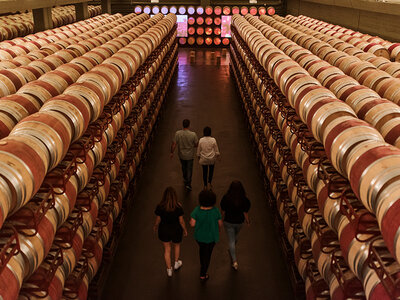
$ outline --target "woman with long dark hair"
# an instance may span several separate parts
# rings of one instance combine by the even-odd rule
[[[232,266],[236,271],[238,268],[238,264],[236,254],[236,249],[237,237],[241,229],[244,222],[249,225],[250,223],[249,219],[248,212],[250,208],[250,202],[246,195],[244,188],[241,182],[236,180],[231,183],[229,188],[227,192],[223,197],[220,204],[223,216],[224,222],[224,227],[228,237],[229,245],[229,250],[232,261]]]
[[[164,250],[164,257],[167,268],[167,273],[168,277],[172,277],[171,252],[172,244],[174,248],[174,259],[175,257],[174,269],[177,270],[182,266],[182,262],[179,258],[180,254],[180,244],[182,240],[182,235],[187,236],[186,226],[183,217],[184,212],[181,205],[178,201],[176,192],[173,187],[167,187],[163,194],[162,200],[157,206],[155,210],[156,218],[154,226],[154,232],[158,231],[158,237],[163,242]]]

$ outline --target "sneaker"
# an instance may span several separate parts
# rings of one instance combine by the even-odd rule
[[[209,278],[209,274],[204,275],[206,276],[200,276],[200,280],[203,282],[207,281]]]
[[[174,268],[176,270],[178,270],[183,264],[181,260],[177,260],[179,261],[175,261]]]
[[[235,261],[232,265],[233,269],[238,270],[238,263],[236,262]]]
[[[173,271],[173,269],[171,268],[167,268],[167,273],[168,277],[172,277]]]

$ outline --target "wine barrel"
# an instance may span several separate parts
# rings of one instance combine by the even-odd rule
[[[49,169],[54,168],[61,160],[67,152],[72,136],[72,129],[66,118],[60,113],[53,111],[49,111],[47,112],[38,112],[22,120],[13,130],[10,134],[10,136],[19,135],[33,135],[44,143],[48,149],[50,154],[50,160]]]
[[[37,153],[36,150],[40,151],[36,145],[29,140],[25,141],[17,140],[19,139],[5,138],[0,143],[0,152],[2,157],[1,172],[2,176],[6,180],[8,187],[5,191],[6,196],[11,191],[12,198],[10,199],[5,198],[2,202],[4,213],[8,213],[8,209],[11,212],[19,208],[29,200],[38,190],[46,172],[46,165],[42,158],[44,157]]]

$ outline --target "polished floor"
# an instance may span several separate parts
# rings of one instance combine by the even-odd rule
[[[179,69],[171,87],[164,112],[147,162],[138,185],[127,227],[122,237],[101,299],[188,299],[192,300],[201,299],[219,300],[232,299],[293,299],[289,278],[273,227],[273,222],[266,203],[262,181],[258,174],[258,166],[249,141],[246,125],[241,110],[240,101],[229,73],[229,58],[222,54],[220,50],[196,50],[196,63],[190,64],[189,49],[181,49],[179,55]],[[202,186],[200,166],[195,161],[193,179],[193,191],[188,193],[184,190],[178,157],[169,158],[169,151],[172,137],[184,118],[189,118],[192,123],[191,127],[201,138],[202,128],[207,125],[212,128],[212,135],[217,139],[221,153],[221,161],[216,164],[213,185],[219,201],[233,179],[238,179],[242,181],[252,205],[250,213],[251,225],[242,229],[237,247],[239,270],[235,271],[231,268],[226,235],[222,232],[220,241],[214,249],[209,271],[210,279],[205,283],[199,282],[199,267],[198,248],[193,236],[193,229],[189,230],[188,236],[183,240],[181,257],[184,266],[170,278],[167,277],[163,257],[162,245],[152,230],[155,217],[154,210],[162,195],[164,189],[171,185],[177,190],[179,198],[183,205],[187,224],[191,212],[197,204],[197,196]],[[220,65],[217,57],[222,56]]]

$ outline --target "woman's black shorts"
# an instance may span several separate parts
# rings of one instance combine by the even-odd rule
[[[179,243],[182,241],[183,231],[182,227],[179,225],[180,226],[173,225],[175,226],[170,226],[167,224],[160,224],[160,225],[158,229],[158,235],[159,239],[163,242],[168,242]]]

